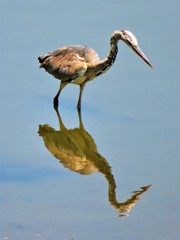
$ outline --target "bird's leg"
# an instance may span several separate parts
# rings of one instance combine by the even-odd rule
[[[58,107],[58,98],[62,90],[67,84],[68,83],[64,82],[61,81],[59,89],[55,97],[54,98],[54,108],[57,109]]]
[[[80,90],[78,102],[77,107],[78,111],[81,111],[81,103],[82,93],[85,86],[85,84],[81,84],[80,86]]]
[[[79,129],[84,130],[85,130],[83,124],[81,112],[81,109],[79,110],[78,111],[79,125]]]

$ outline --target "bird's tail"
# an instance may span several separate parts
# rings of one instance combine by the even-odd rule
[[[38,57],[39,63],[41,63],[40,68],[44,66],[44,64],[43,64],[45,60],[49,57],[50,57],[50,53],[43,55]]]

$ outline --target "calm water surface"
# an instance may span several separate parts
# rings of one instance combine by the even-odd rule
[[[179,32],[176,27],[180,21],[178,7],[180,1],[131,1],[104,1],[102,6],[102,1],[47,1],[1,0],[1,33],[0,46],[1,50],[0,127],[0,239],[21,240],[48,239],[77,240],[112,239],[141,240],[164,239],[162,240],[179,239],[179,166],[178,161],[180,156],[179,143],[180,133],[179,124],[180,120],[179,107]],[[137,36],[140,46],[154,66],[153,71],[123,43],[119,43],[119,53],[115,63],[108,72],[87,85],[84,91],[81,116],[76,110],[79,88],[72,85],[67,86],[60,97],[60,107],[57,113],[53,108],[52,102],[60,83],[40,68],[36,57],[64,45],[77,44],[85,44],[94,48],[102,59],[108,54],[110,34],[117,29],[128,29]]]

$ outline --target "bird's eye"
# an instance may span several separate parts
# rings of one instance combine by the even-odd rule
[[[130,42],[132,42],[132,37],[125,31],[123,31],[123,34],[126,39]]]

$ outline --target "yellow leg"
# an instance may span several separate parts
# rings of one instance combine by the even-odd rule
[[[81,103],[82,93],[85,86],[85,84],[81,84],[80,86],[80,90],[78,102],[77,107],[78,111],[82,110],[81,109]]]
[[[54,108],[57,109],[58,107],[58,98],[62,90],[67,84],[68,83],[64,82],[61,81],[59,89],[55,97],[54,98]]]

